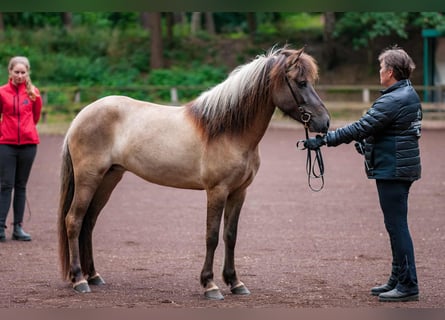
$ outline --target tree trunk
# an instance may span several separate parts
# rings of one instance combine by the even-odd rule
[[[255,37],[257,30],[257,24],[256,17],[256,13],[252,12],[248,12],[247,15],[247,20],[249,35],[250,39],[253,41]]]
[[[201,13],[199,12],[194,12],[192,13],[191,26],[191,33],[192,35],[196,35],[197,33],[201,28]]]
[[[72,13],[70,12],[63,12],[62,15],[62,20],[65,30],[71,30],[72,28]]]
[[[0,40],[3,36],[4,34],[4,27],[3,14],[4,13],[0,12]]]
[[[215,35],[216,33],[215,29],[215,25],[213,17],[213,13],[211,12],[206,12],[205,15],[206,31],[211,35]]]
[[[148,15],[150,30],[150,53],[151,51],[150,60],[150,65],[151,69],[156,69],[163,68],[164,65],[163,56],[162,29],[161,28],[161,12],[149,12]]]
[[[328,70],[332,70],[337,63],[337,55],[336,51],[335,42],[333,38],[333,34],[335,27],[336,19],[335,12],[325,12],[323,16],[324,18],[324,31],[323,36],[324,40],[323,61],[324,67]]]
[[[167,32],[167,48],[171,49],[173,46],[173,40],[174,42],[173,35],[173,30],[175,22],[174,15],[174,14],[170,12],[166,12],[168,13],[165,13],[166,24]]]

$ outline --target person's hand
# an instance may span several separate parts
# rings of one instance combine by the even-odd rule
[[[357,141],[354,146],[356,150],[359,154],[364,155],[364,145],[362,141]]]
[[[315,150],[326,144],[326,142],[325,137],[317,134],[315,138],[310,138],[306,140],[304,140],[304,147],[311,150]]]

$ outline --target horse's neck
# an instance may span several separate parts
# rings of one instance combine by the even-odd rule
[[[272,105],[264,106],[261,108],[262,112],[257,113],[257,115],[252,119],[250,128],[244,134],[246,143],[252,147],[256,147],[259,143],[263,137],[270,123],[273,114],[276,106]]]

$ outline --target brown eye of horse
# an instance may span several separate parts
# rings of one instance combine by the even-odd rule
[[[298,86],[301,90],[301,88],[305,88],[307,85],[307,81],[301,81],[297,83]]]

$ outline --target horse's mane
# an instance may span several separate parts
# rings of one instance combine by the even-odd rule
[[[287,58],[298,51],[285,48],[278,49],[273,48],[265,54],[257,56],[253,61],[238,67],[230,73],[227,79],[209,90],[202,93],[198,98],[187,105],[190,113],[198,126],[203,129],[209,138],[213,138],[225,132],[240,133],[248,129],[252,120],[262,106],[271,102],[271,96],[269,92],[282,85],[285,80],[286,72],[290,72],[286,65]],[[303,74],[307,78],[315,80],[318,70],[314,60],[308,54],[302,54],[292,71],[296,79]]]

